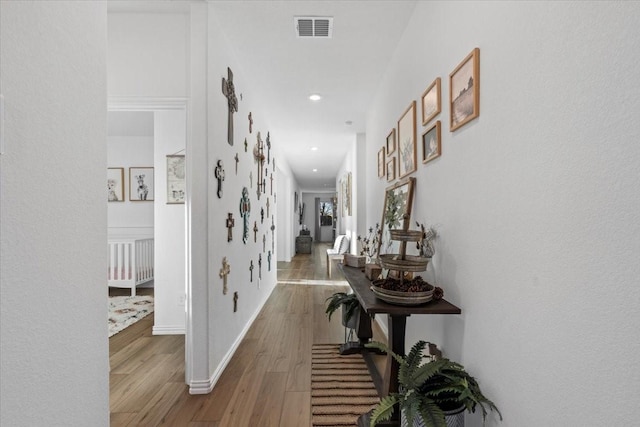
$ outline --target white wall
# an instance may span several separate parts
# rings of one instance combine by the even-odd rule
[[[358,205],[359,183],[358,164],[359,166],[358,155],[360,152],[360,157],[364,156],[363,149],[363,145],[357,142],[364,136],[360,135],[354,135],[353,142],[343,161],[336,178],[336,187],[338,194],[341,190],[340,179],[344,180],[349,172],[351,173],[351,215],[347,214],[340,203],[338,209],[339,210],[337,234],[343,234],[348,236],[350,240],[350,253],[355,254],[359,253],[359,249],[357,244],[359,209]]]
[[[0,89],[5,98],[5,124],[6,152],[0,158],[0,329],[0,426],[109,426],[108,344],[105,271],[106,267],[105,248],[107,224],[107,204],[104,192],[106,157],[106,2],[12,2],[2,1],[0,5]]]
[[[640,23],[640,3],[550,2],[417,2],[416,11],[393,58],[368,115],[367,140],[380,142],[368,145],[367,223],[380,221],[385,180],[377,179],[377,151],[405,108],[438,76],[442,78],[443,110],[437,119],[443,121],[442,157],[418,168],[414,220],[435,225],[440,235],[436,245],[436,255],[426,277],[444,288],[446,298],[462,308],[460,316],[413,316],[408,320],[407,345],[421,338],[436,342],[448,357],[461,361],[477,378],[486,394],[500,407],[506,420],[501,425],[491,415],[488,426],[566,426],[635,425],[640,414],[636,396],[640,388],[639,350],[640,292],[638,197],[640,137],[637,58]],[[448,75],[474,47],[480,47],[480,117],[453,133],[449,132]],[[467,416],[467,426],[481,426],[480,416]],[[424,129],[418,125],[418,138]]]

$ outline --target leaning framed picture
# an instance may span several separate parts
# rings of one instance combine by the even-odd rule
[[[154,201],[154,167],[129,167],[129,201]]]
[[[125,202],[124,193],[124,168],[119,167],[117,168],[108,168],[107,179],[107,184],[108,202]]]
[[[394,153],[396,149],[396,131],[394,127],[388,135],[386,139],[386,155],[390,155]]]
[[[167,169],[167,204],[184,204],[185,202],[186,189],[185,176],[185,155],[166,155]]]
[[[422,162],[426,163],[440,156],[441,154],[441,123],[438,119],[434,125],[425,131],[422,135],[422,146],[423,158]]]
[[[422,124],[425,125],[441,112],[441,80],[439,76],[424,92],[421,97],[422,107]]]
[[[397,131],[398,153],[398,178],[402,178],[412,173],[417,169],[416,148],[416,101],[414,100],[404,112],[398,121]]]
[[[450,125],[450,131],[454,131],[479,116],[479,87],[480,83],[479,78],[479,48],[475,48],[455,69],[450,75],[449,81]]]
[[[396,179],[396,159],[397,158],[393,157],[387,162],[386,167],[387,182],[388,181],[390,182]]]
[[[378,177],[381,178],[385,176],[385,159],[386,161],[385,152],[385,147],[383,146],[378,152]]]

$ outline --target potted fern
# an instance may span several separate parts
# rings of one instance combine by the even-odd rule
[[[370,427],[374,427],[379,422],[390,419],[397,403],[404,419],[402,425],[414,427],[446,427],[450,425],[464,425],[464,411],[473,412],[480,406],[484,422],[489,411],[495,410],[502,421],[502,415],[493,402],[485,397],[475,379],[465,369],[462,365],[444,358],[437,359],[424,363],[424,358],[432,358],[423,354],[426,345],[426,341],[418,341],[411,349],[408,355],[403,357],[394,353],[381,343],[373,342],[366,346],[389,352],[399,363],[398,381],[400,390],[383,398],[372,413]],[[449,419],[448,413],[459,418]]]
[[[326,300],[327,304],[325,312],[327,314],[330,322],[332,314],[340,308],[342,308],[342,325],[350,329],[355,329],[358,316],[359,303],[355,294],[348,294],[344,292],[336,292]]]

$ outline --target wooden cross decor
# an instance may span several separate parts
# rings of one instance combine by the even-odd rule
[[[273,172],[270,176],[270,194],[273,195]]]
[[[234,306],[233,311],[236,312],[237,312],[237,303],[239,296],[238,298],[238,293],[236,290],[234,293],[233,300]]]
[[[257,243],[257,231],[258,233],[257,221],[254,221],[254,225],[253,229],[254,235],[254,243]]]
[[[277,203],[276,197],[276,193],[273,194],[274,198],[274,203]]]
[[[263,278],[261,276],[262,257],[262,255],[260,252],[259,257],[258,263],[259,269],[259,279]]]
[[[235,164],[235,171],[236,177],[238,172],[238,168],[239,158],[238,153],[236,153],[234,158],[236,163]]]
[[[251,209],[249,196],[247,188],[243,187],[242,191],[242,195],[240,203],[240,214],[243,219],[243,242],[246,244],[248,237],[249,218]]]
[[[269,214],[269,210],[270,204],[269,199],[267,196],[266,207],[266,211],[267,217],[268,219],[270,215]]]
[[[252,172],[251,170],[249,175],[250,181],[250,186],[252,189]]]
[[[263,252],[265,251],[266,245],[266,234],[263,234],[263,240],[262,238],[263,244]]]
[[[247,138],[245,138],[244,143],[244,149],[246,153],[248,149],[248,145]]]
[[[268,132],[266,140],[267,147],[268,149],[267,158],[267,162],[269,165],[270,161],[270,152],[271,146],[270,137],[270,133]]]
[[[254,267],[253,260],[251,260],[250,263],[250,268],[249,266],[250,274],[250,280],[252,283],[253,278],[252,274]]]
[[[262,190],[263,191],[262,187],[264,183],[264,180],[262,174],[262,167],[265,158],[263,153],[264,149],[264,144],[261,138],[260,132],[257,132],[257,141],[254,147],[253,152],[254,159],[257,164],[257,196],[259,201]]]
[[[268,176],[268,169],[269,168],[265,167],[265,173],[263,181],[263,193],[266,194],[266,179]]]
[[[232,229],[235,225],[235,221],[233,217],[233,213],[228,213],[228,217],[226,221],[226,226],[228,229],[228,242],[232,241],[233,238],[232,233]]]
[[[222,198],[222,183],[225,179],[225,173],[222,160],[218,160],[217,165],[215,169],[215,176],[218,182],[217,193],[218,198]]]
[[[267,259],[268,263],[268,271],[271,271],[271,257],[272,259],[271,251],[268,251]]]
[[[261,213],[260,211],[261,219],[261,224],[263,224],[264,220],[264,208],[261,208]]]
[[[222,78],[222,92],[228,100],[228,143],[233,146],[233,113],[238,111],[238,101],[236,96],[235,91],[233,80],[233,74],[230,68],[228,66],[228,79]]]
[[[272,221],[272,224],[270,228],[272,232],[272,251],[274,251],[274,232],[275,228],[274,221],[274,217],[271,217]]]
[[[253,122],[252,115],[251,111],[248,116],[249,124],[249,132],[252,133],[252,128]]]
[[[223,294],[226,295],[228,291],[227,284],[227,277],[230,272],[230,266],[227,262],[227,258],[223,257],[222,263],[222,267],[219,273],[220,278],[224,279],[223,280]]]

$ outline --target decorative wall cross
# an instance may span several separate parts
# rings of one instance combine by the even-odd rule
[[[266,194],[266,179],[268,176],[268,169],[269,168],[265,167],[265,173],[262,185],[262,189],[264,194]]]
[[[230,272],[230,266],[227,262],[227,258],[223,257],[222,263],[222,267],[219,273],[220,278],[224,279],[223,280],[223,294],[226,295],[228,291],[227,284],[227,277]]]
[[[239,158],[238,153],[236,153],[234,158],[236,163],[235,164],[235,171],[236,177],[238,172],[238,168]]]
[[[253,260],[251,260],[250,263],[250,268],[249,266],[250,274],[250,280],[252,283],[253,278],[252,274],[254,267]]]
[[[233,125],[233,113],[238,111],[238,101],[236,96],[235,91],[233,80],[233,74],[230,68],[228,66],[228,79],[222,78],[222,92],[228,100],[228,143],[233,146],[233,136],[234,132]]]
[[[252,128],[253,122],[252,115],[251,111],[248,116],[249,124],[249,132],[252,133]]]
[[[234,292],[233,301],[234,306],[233,311],[236,312],[237,312],[237,302],[239,297],[238,296],[238,292],[236,291]]]
[[[257,164],[257,196],[259,201],[262,190],[263,191],[262,187],[264,180],[262,174],[262,167],[265,158],[263,153],[264,149],[264,142],[262,141],[260,132],[257,132],[257,141],[254,147],[253,152],[254,159]]]
[[[228,217],[226,220],[226,226],[228,229],[228,242],[232,241],[233,238],[232,233],[232,229],[235,225],[235,221],[233,217],[233,213],[228,213]]]
[[[251,170],[249,175],[250,181],[250,186],[252,189],[252,172]]]
[[[247,138],[245,138],[244,143],[244,149],[246,153],[248,149],[248,145]]]
[[[261,223],[262,225],[264,221],[264,217],[265,211],[264,213],[264,208],[261,208],[261,213],[260,211],[261,219]]]
[[[267,162],[269,165],[270,161],[270,152],[271,146],[270,137],[270,133],[268,132],[266,140],[267,147],[268,149],[267,158]]]
[[[258,261],[259,271],[259,279],[263,278],[261,276],[262,257],[262,255],[260,252]]]
[[[222,160],[218,160],[217,165],[215,169],[215,176],[218,182],[217,193],[218,198],[221,198],[223,193],[222,188],[222,183],[225,179],[225,171],[223,167],[223,163]]]
[[[268,271],[271,271],[271,260],[272,258],[271,251],[268,251],[267,259],[268,263]]]
[[[274,199],[274,203],[277,203],[276,197],[276,193],[273,194]]]
[[[273,169],[274,173],[276,168],[275,163],[275,156],[272,163]]]
[[[263,252],[265,251],[266,247],[266,234],[263,234],[263,240],[262,238],[263,244]]]
[[[273,172],[270,176],[270,194],[273,195]]]
[[[258,230],[257,221],[254,221],[254,225],[253,229],[254,235],[254,242],[258,243],[257,242],[257,234]]]
[[[272,251],[274,251],[274,232],[275,228],[274,221],[274,217],[271,217],[272,221],[272,224],[270,228],[272,233]]]
[[[269,215],[269,210],[270,204],[269,199],[267,196],[266,206],[266,210],[267,218],[269,218],[270,214]]]
[[[247,188],[243,187],[242,191],[242,195],[240,203],[240,214],[243,219],[243,241],[246,245],[248,239],[249,219],[251,209],[249,196]]]

